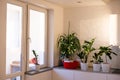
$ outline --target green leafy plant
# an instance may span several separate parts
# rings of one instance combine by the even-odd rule
[[[39,65],[38,62],[38,56],[36,52],[34,51],[36,50],[32,50],[34,56],[33,61],[34,64]]]
[[[99,53],[101,55],[105,54],[105,63],[108,63],[107,58],[108,57],[111,61],[112,57],[111,54],[113,54],[117,56],[118,55],[114,52],[112,50],[109,45],[107,48],[106,46],[102,46],[98,49],[100,50]]]
[[[95,40],[96,39],[90,39],[92,40],[88,41],[85,40],[82,46],[81,51],[77,54],[80,58],[81,62],[86,63],[87,63],[89,54],[96,49],[93,47],[92,47]]]
[[[70,33],[72,34],[67,33],[69,34],[65,34],[58,37],[58,41],[57,42],[60,53],[60,58],[63,59],[68,58],[66,59],[73,60],[74,54],[78,52],[79,52],[80,48],[80,44],[79,39],[76,35],[75,33]]]
[[[95,54],[91,57],[94,58],[90,61],[96,64],[99,64],[104,61],[103,60],[101,57],[102,56],[99,52],[97,53],[93,53]]]

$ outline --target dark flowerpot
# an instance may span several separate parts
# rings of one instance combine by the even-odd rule
[[[64,64],[64,68],[69,69],[74,69],[78,68],[79,64],[79,62],[77,61],[71,61],[73,62],[69,61],[64,61],[63,64]]]

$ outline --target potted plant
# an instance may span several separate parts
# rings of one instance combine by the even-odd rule
[[[76,35],[77,34],[73,33],[69,34],[69,31],[68,34],[65,34],[58,37],[58,41],[57,42],[60,53],[60,59],[64,61],[64,67],[67,68],[76,68],[77,66],[77,64],[75,60],[74,62],[74,57],[77,52],[79,52],[80,48],[80,44],[79,39]]]
[[[40,69],[40,66],[38,62],[38,56],[36,52],[34,51],[36,50],[32,50],[34,57],[32,60],[32,61],[35,65],[37,71],[38,70]]]
[[[95,50],[94,46],[93,48],[93,44],[95,40],[96,39],[90,39],[92,40],[88,41],[85,40],[82,46],[81,51],[77,54],[79,57],[81,61],[81,70],[87,70],[88,68],[88,63],[87,65],[88,60],[88,57],[91,52]]]
[[[90,61],[93,63],[93,71],[100,71],[101,67],[101,64],[99,63],[103,62],[103,59],[100,57],[102,56],[99,52],[97,53],[93,53],[95,54],[91,57],[94,58]]]
[[[107,46],[102,46],[99,48],[100,52],[99,51],[100,54],[105,56],[105,61],[106,62],[102,63],[102,71],[105,72],[109,72],[110,68],[110,65],[107,60],[107,56],[111,61],[112,59],[112,58],[111,54],[118,55],[114,52],[113,52],[111,48],[109,47],[111,46],[105,47]]]

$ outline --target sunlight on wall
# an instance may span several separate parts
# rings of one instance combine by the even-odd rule
[[[109,23],[110,28],[109,31],[110,35],[109,39],[110,37],[110,45],[117,45],[118,43],[118,39],[117,35],[118,33],[117,28],[118,30],[117,20],[117,16],[118,18],[117,14],[111,14],[110,17],[110,25]]]

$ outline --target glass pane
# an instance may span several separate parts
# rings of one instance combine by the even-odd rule
[[[36,11],[34,10],[30,10],[30,45],[29,50],[30,54],[29,58],[31,62],[32,63],[34,62],[32,61],[31,61],[34,57],[33,52],[32,54],[32,50],[35,50],[36,54],[37,52],[38,58],[38,62],[40,65],[44,65],[44,58],[45,54],[44,56],[45,50],[45,13]],[[29,65],[31,69],[33,65],[31,63],[30,65]]]
[[[5,79],[8,80],[21,80],[21,77],[19,76],[9,79]]]
[[[7,24],[6,39],[6,74],[14,73],[20,71],[21,69],[21,36],[22,30],[21,32],[22,28],[22,8],[18,6],[10,4],[7,4]]]

